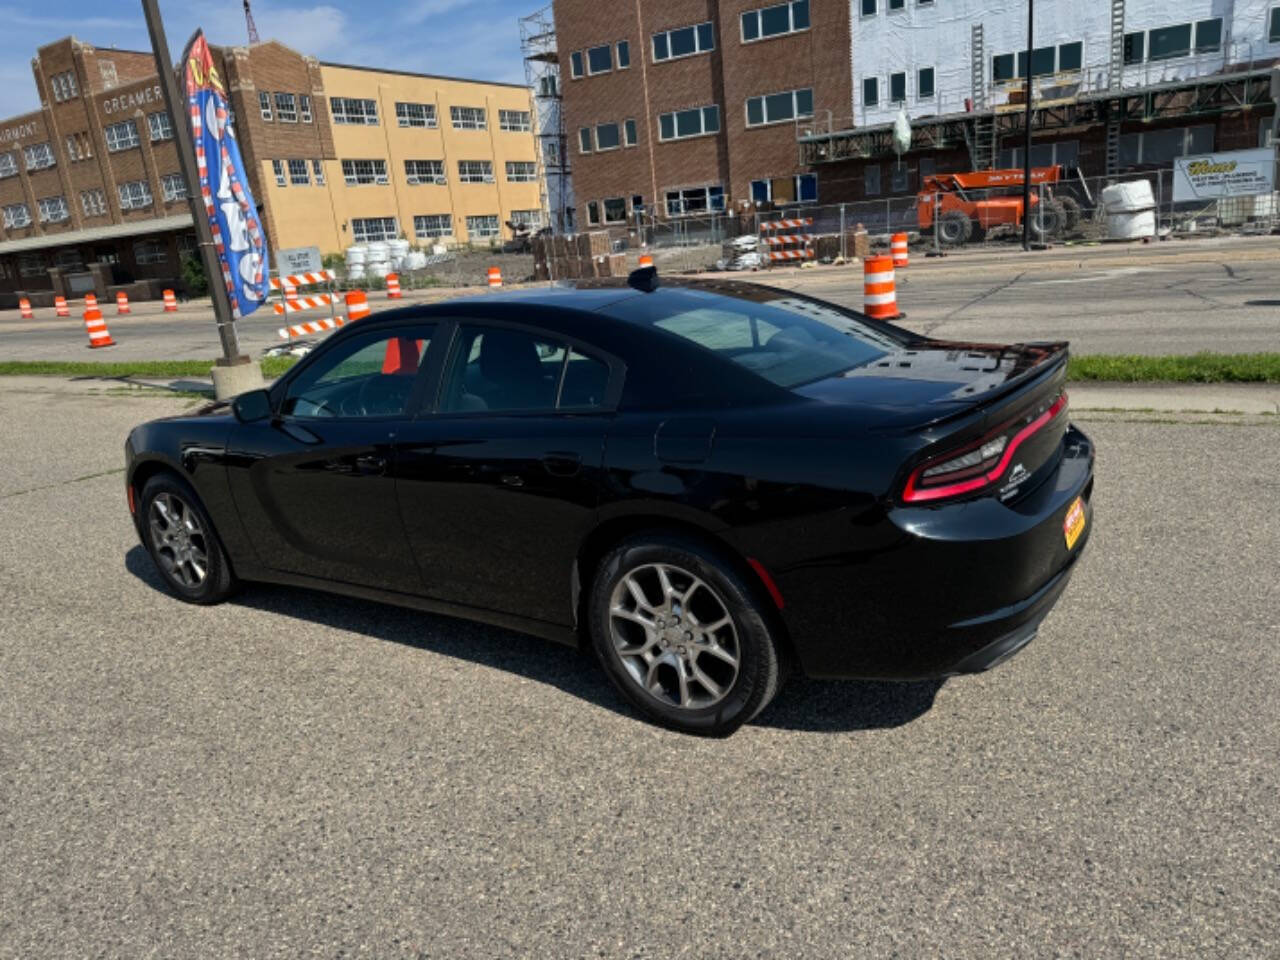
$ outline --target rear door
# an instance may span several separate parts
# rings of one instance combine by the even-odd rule
[[[408,593],[420,593],[422,585],[400,519],[394,484],[394,443],[426,391],[426,362],[435,331],[433,323],[414,323],[377,328],[348,339],[317,357],[289,383],[276,416],[269,420],[237,425],[232,437],[231,483],[236,502],[261,563],[271,570]]]
[[[455,328],[436,407],[405,426],[396,443],[398,490],[406,533],[429,595],[443,600],[549,622],[572,623],[571,576],[577,549],[595,522],[606,430],[621,387],[621,365],[583,345],[535,328],[484,322],[462,322]]]

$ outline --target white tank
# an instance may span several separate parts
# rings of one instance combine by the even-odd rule
[[[1101,193],[1101,198],[1104,208],[1108,215],[1112,213],[1133,212],[1154,209],[1155,200],[1150,181],[1145,179],[1140,179],[1106,186]]]
[[[349,263],[347,267],[347,278],[351,280],[359,280],[364,278],[366,274],[366,267],[364,263]]]
[[[387,243],[383,242],[372,242],[367,245],[368,253],[368,262],[385,262],[389,256],[389,247]]]
[[[405,268],[411,270],[416,270],[425,268],[427,259],[425,254],[421,252],[415,251],[409,254],[405,259]]]
[[[408,254],[410,249],[409,241],[405,239],[395,239],[386,242],[392,258],[402,258]]]
[[[362,264],[367,262],[368,250],[366,246],[362,245],[354,245],[346,248],[345,255],[347,265],[356,264]]]
[[[1156,218],[1154,209],[1138,211],[1110,213],[1107,216],[1108,238],[1118,240],[1132,240],[1151,237],[1156,235]]]
[[[372,277],[385,278],[388,273],[392,272],[387,262],[368,264],[367,271],[368,276]]]

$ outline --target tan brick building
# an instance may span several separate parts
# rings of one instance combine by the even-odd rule
[[[815,116],[846,113],[851,92],[849,6],[805,0],[763,4],[756,0],[669,0],[604,4],[594,0],[555,0],[554,8],[568,142],[573,158],[579,223],[591,226],[631,222],[638,206],[660,218],[696,215],[710,210],[741,209],[752,203],[818,200],[816,178],[799,164],[795,126]]]
[[[321,63],[275,41],[249,47],[215,48],[215,59],[229,91],[240,146],[272,249],[309,245],[334,253],[355,242],[403,236],[417,244],[485,243],[509,235],[508,221],[542,222],[536,141],[532,130],[530,94],[526,87]],[[71,296],[129,284],[144,297],[179,278],[181,255],[195,251],[195,237],[176,144],[151,54],[96,48],[69,37],[39,49],[31,64],[42,109],[0,123],[0,305],[11,306],[19,290],[42,302],[58,291]]]

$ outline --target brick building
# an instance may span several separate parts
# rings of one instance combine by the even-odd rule
[[[271,247],[316,246],[328,254],[357,242],[403,236],[419,244],[486,242],[509,234],[507,222],[542,223],[543,215],[529,90],[521,85],[489,83],[318,62],[274,41],[247,47],[214,48],[215,60],[229,92],[237,136]],[[151,53],[99,49],[70,37],[40,48],[31,64],[41,109],[0,123],[0,306],[12,306],[20,290],[40,305],[57,293],[72,296],[126,286],[134,297],[155,296],[163,286],[180,286],[180,257],[195,251],[195,234],[169,117]]]
[[[816,177],[799,164],[795,124],[815,115],[847,113],[851,83],[848,5],[797,0],[766,6],[752,0],[666,0],[660,3],[603,4],[595,0],[555,0],[554,8],[568,145],[574,157],[574,181],[579,223],[589,226],[624,224],[640,210],[663,218],[742,208],[754,201],[820,200]]]

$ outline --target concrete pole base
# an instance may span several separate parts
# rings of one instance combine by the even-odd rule
[[[221,359],[214,365],[211,371],[216,400],[228,399],[253,390],[265,388],[265,384],[260,364],[252,361],[250,357],[242,355],[234,365],[225,365]]]

